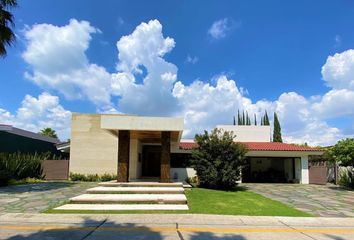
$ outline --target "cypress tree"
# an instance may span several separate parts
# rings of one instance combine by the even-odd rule
[[[270,125],[269,118],[267,112],[268,111],[265,111],[264,120],[264,125],[269,126]]]
[[[242,125],[242,123],[240,113],[238,109],[238,123],[236,124],[241,125]]]
[[[236,125],[236,120],[234,115],[233,118],[233,125]]]
[[[257,121],[256,114],[254,114],[254,125],[257,126]]]
[[[242,120],[242,125],[245,125],[245,113],[243,109]]]
[[[281,129],[281,127],[276,113],[274,111],[274,120],[273,137],[273,142],[282,142]]]

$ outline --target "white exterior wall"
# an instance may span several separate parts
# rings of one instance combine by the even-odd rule
[[[305,156],[301,156],[301,183],[304,184],[309,184],[309,176],[308,161],[308,157],[307,155]]]
[[[270,142],[271,140],[271,131],[270,126],[259,126],[249,125],[245,126],[235,125],[217,125],[216,128],[221,129],[225,131],[232,131],[234,135],[236,135],[237,136],[233,139],[236,141],[243,142]]]
[[[170,171],[170,175],[172,180],[180,181],[184,182],[186,179],[187,178],[191,178],[196,176],[196,171],[192,168],[171,168]],[[177,177],[177,178],[174,177],[178,176]]]

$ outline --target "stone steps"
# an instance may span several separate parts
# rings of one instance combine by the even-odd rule
[[[187,204],[187,197],[183,194],[83,194],[70,199],[70,203],[95,203],[99,204],[116,203],[157,203],[162,204],[160,203]]]
[[[184,188],[182,187],[110,187],[98,186],[100,187],[91,188],[86,191],[87,193],[94,194],[98,194],[96,193],[103,194],[139,194],[143,193],[150,194],[154,193],[155,194],[183,194],[184,192]]]
[[[104,211],[112,211],[119,210],[117,211],[128,210],[188,210],[188,205],[184,204],[68,204],[55,208],[57,210],[83,210]]]
[[[56,210],[93,210],[110,211],[115,210],[119,211],[128,210],[188,210],[187,199],[184,193],[183,183],[170,183],[148,182],[140,182],[118,183],[115,180],[110,182],[100,183],[98,187],[91,188],[86,190],[86,194],[81,195],[70,199],[70,203],[56,208]]]
[[[110,187],[183,187],[183,183],[181,182],[168,183],[152,182],[123,182],[111,181],[109,182],[103,182],[98,184],[99,186]]]

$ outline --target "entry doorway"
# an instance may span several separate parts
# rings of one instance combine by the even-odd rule
[[[142,164],[142,177],[160,177],[161,165],[161,146],[153,145],[143,145]]]

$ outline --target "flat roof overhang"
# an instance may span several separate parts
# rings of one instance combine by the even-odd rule
[[[101,128],[107,130],[116,135],[118,135],[119,130],[130,130],[130,137],[133,139],[139,139],[143,142],[156,143],[160,142],[161,138],[161,131],[167,131],[171,132],[171,142],[179,142],[181,138],[183,130],[184,124],[184,118],[156,117],[146,117],[123,115],[101,115]]]

